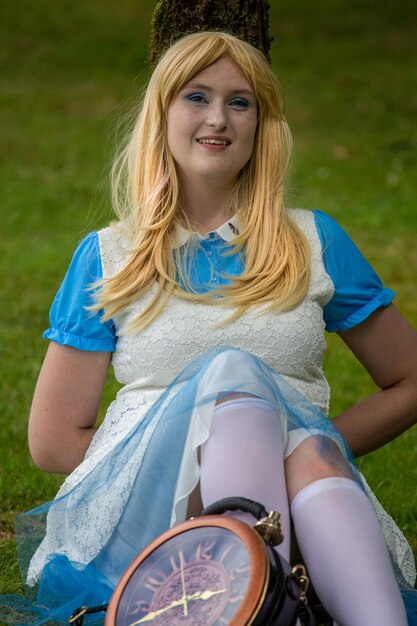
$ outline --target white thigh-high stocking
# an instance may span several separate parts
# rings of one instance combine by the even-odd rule
[[[367,497],[353,480],[340,477],[321,479],[308,485],[295,496],[291,506],[292,517],[298,542],[313,584],[319,597],[328,611],[340,626],[407,626],[408,622],[400,592],[394,575],[390,559],[380,527],[373,508]]]
[[[275,510],[281,512],[281,523],[284,535],[284,542],[277,548],[283,557],[289,560],[290,534],[289,507],[286,487],[283,454],[283,438],[280,420],[271,404],[257,397],[247,396],[222,402],[215,407],[210,436],[201,447],[201,467],[200,484],[201,496],[204,507],[221,498],[233,496],[242,496],[262,503],[268,511]],[[230,514],[252,525],[255,521],[251,514],[234,512]]]

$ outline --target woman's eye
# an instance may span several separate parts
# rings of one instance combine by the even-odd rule
[[[205,103],[208,101],[207,100],[203,94],[195,93],[196,94],[191,94],[185,97],[189,100],[189,101],[197,103]]]
[[[248,101],[244,98],[235,98],[230,102],[230,106],[240,108],[248,108],[250,105],[249,101]]]

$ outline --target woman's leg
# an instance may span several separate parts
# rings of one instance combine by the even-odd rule
[[[350,479],[348,469],[343,470],[343,463],[339,463],[331,442],[327,456],[322,442],[310,437],[298,447],[286,461],[287,480],[291,506],[291,513],[298,543],[317,594],[332,617],[342,626],[407,626],[407,619],[402,599],[394,574],[387,548],[374,510],[369,500],[357,483]]]
[[[210,437],[201,449],[201,475],[200,482],[202,501],[205,506],[224,497],[241,495],[261,502],[269,509],[281,512],[285,543],[277,549],[287,559],[289,554],[289,536],[288,496],[292,505],[292,514],[298,542],[315,588],[324,605],[341,626],[408,626],[401,596],[394,575],[384,539],[372,506],[366,496],[354,481],[348,465],[334,443],[317,437],[310,437],[300,444],[285,462],[286,482],[283,471],[283,440],[280,423],[271,404],[255,398],[241,398],[218,405],[215,409]],[[254,521],[250,515],[240,517],[250,524]]]
[[[290,519],[285,477],[283,449],[283,437],[280,421],[273,406],[264,400],[251,396],[247,396],[224,401],[215,407],[210,437],[201,447],[201,468],[200,485],[202,502],[204,506],[222,498],[232,496],[241,496],[261,502],[267,510],[275,510],[280,512],[284,541],[277,549],[285,558],[289,560],[290,536]],[[240,513],[232,513],[252,526],[256,520],[249,514]]]

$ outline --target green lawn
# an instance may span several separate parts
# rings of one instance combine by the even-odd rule
[[[118,121],[126,114],[147,74],[145,61],[152,2],[148,0],[92,0],[69,3],[59,0],[17,0],[0,6],[0,108],[2,168],[0,172],[1,242],[0,273],[1,419],[0,592],[13,591],[19,584],[11,536],[14,515],[52,497],[61,478],[43,474],[30,461],[26,440],[27,417],[33,388],[46,346],[40,336],[48,323],[48,309],[75,246],[83,234],[106,223],[111,215],[107,192],[107,174],[116,139]],[[287,117],[294,133],[295,151],[288,191],[288,205],[323,209],[341,222],[374,265],[386,284],[398,292],[397,305],[417,328],[417,274],[416,151],[417,67],[414,54],[417,35],[417,5],[404,0],[384,4],[376,0],[323,0],[317,3],[272,1],[273,64],[286,94]],[[359,463],[382,502],[404,530],[417,556],[417,427]],[[330,337],[325,367],[333,390],[332,415],[373,391],[372,381],[336,337]],[[115,382],[109,377],[103,407],[115,391]]]

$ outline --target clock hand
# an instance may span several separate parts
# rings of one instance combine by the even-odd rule
[[[180,560],[180,565],[181,579],[183,595],[181,599],[173,601],[170,605],[149,613],[139,620],[130,624],[130,626],[135,626],[138,624],[146,622],[151,621],[161,614],[171,609],[181,605],[183,606],[184,615],[188,617],[188,605],[187,603],[188,597],[186,594],[185,582],[184,569],[184,557],[182,551],[179,552]]]
[[[202,592],[199,591],[187,596],[187,600],[191,601],[194,600],[207,600],[211,598],[212,596],[224,593],[226,592],[226,589],[222,589],[213,591],[209,590],[206,590]]]
[[[183,606],[184,616],[188,616],[188,608],[186,590],[185,586],[184,565],[184,559],[182,551],[180,550],[179,554],[180,560],[180,564],[181,578],[183,597],[182,595]]]
[[[183,605],[184,607],[184,601],[203,600],[207,600],[216,595],[226,592],[226,589],[216,590],[217,591],[206,590],[202,592],[199,591],[172,602],[167,606],[157,610],[149,613],[139,620],[132,623],[128,626],[135,626],[142,623],[153,621],[155,618],[169,610],[178,606]]]
[[[167,606],[157,610],[149,613],[139,620],[132,623],[128,626],[135,626],[139,624],[154,620],[155,618],[169,610],[176,607],[184,604],[183,598],[172,602]]]

